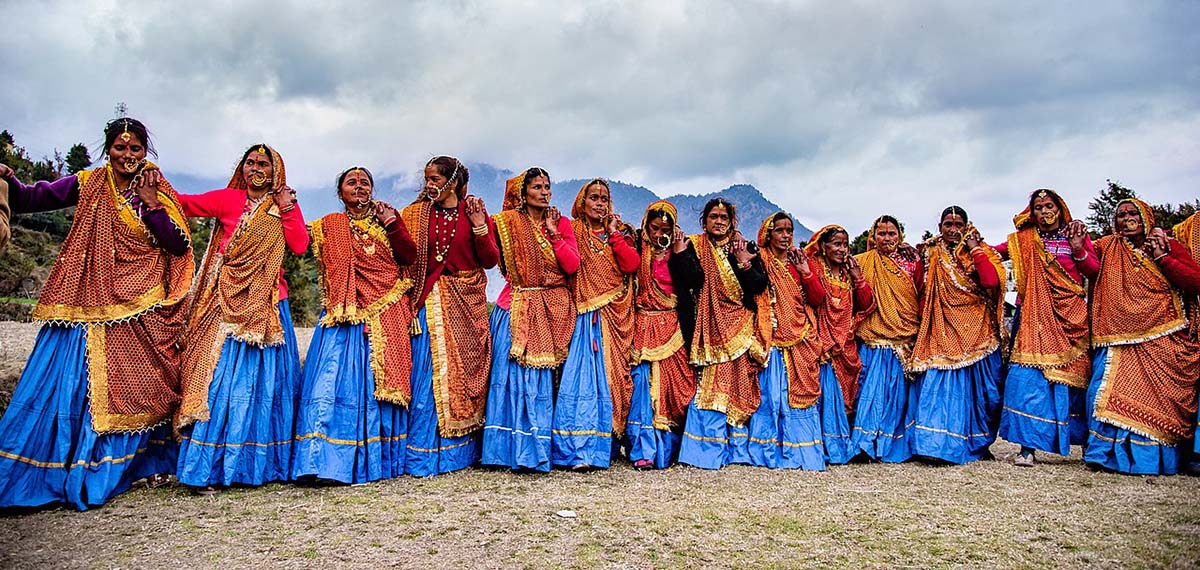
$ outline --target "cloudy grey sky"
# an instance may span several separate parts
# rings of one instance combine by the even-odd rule
[[[294,186],[319,188],[346,165],[362,163],[381,173],[416,173],[430,155],[444,153],[512,169],[542,164],[557,178],[609,177],[649,187],[661,195],[710,192],[734,183],[751,183],[813,228],[833,222],[860,229],[881,212],[895,213],[912,228],[932,227],[941,208],[954,202],[967,208],[993,243],[1008,231],[1008,221],[1035,187],[1057,187],[1080,214],[1108,177],[1120,181],[1154,202],[1179,202],[1200,196],[1200,4],[1196,2],[642,2],[474,2],[470,1],[276,4],[272,2],[0,2],[6,26],[0,38],[0,123],[37,157],[80,141],[98,146],[100,128],[119,100],[153,129],[165,169],[206,177],[225,176],[245,145],[264,139],[282,151]]]

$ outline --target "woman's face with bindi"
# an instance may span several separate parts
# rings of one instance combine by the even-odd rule
[[[785,217],[780,217],[773,222],[768,233],[768,245],[775,253],[785,253],[792,248],[794,236],[794,226],[791,220]]]
[[[135,133],[125,132],[116,137],[113,143],[107,150],[109,162],[120,175],[131,176],[136,173],[138,168],[146,159],[147,151],[142,140]]]
[[[713,207],[705,217],[704,224],[704,230],[710,237],[719,240],[724,238],[729,234],[732,227],[732,221],[728,209],[725,204],[719,203]]]
[[[354,169],[345,176],[339,189],[339,196],[347,208],[359,208],[371,202],[373,194],[373,184],[366,172],[360,169]]]
[[[595,224],[602,224],[607,216],[611,215],[611,211],[610,193],[608,188],[602,184],[598,183],[592,183],[585,194],[584,203],[584,213],[590,223]]]
[[[884,221],[879,223],[875,226],[874,239],[874,244],[875,248],[885,255],[893,253],[899,245],[900,233],[896,225],[889,221]]]
[[[260,147],[253,150],[248,154],[243,162],[243,176],[246,183],[251,189],[260,190],[268,189],[273,179],[273,164],[269,157]]]
[[[849,250],[848,234],[845,232],[837,231],[831,235],[830,240],[819,243],[825,258],[835,265],[840,265],[845,263]]]
[[[526,180],[525,197],[527,205],[536,208],[546,209],[550,207],[550,201],[552,194],[550,181],[548,177],[543,175],[538,175]]]

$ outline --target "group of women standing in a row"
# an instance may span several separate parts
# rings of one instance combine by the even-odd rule
[[[1086,440],[1086,462],[1126,473],[1175,473],[1195,428],[1200,346],[1197,341],[1200,228],[1194,217],[1167,238],[1142,202],[1128,199],[1118,206],[1113,235],[1092,243],[1055,192],[1035,191],[1006,245],[986,245],[958,206],[942,211],[938,237],[911,248],[897,219],[883,215],[871,226],[868,252],[852,257],[846,229],[826,225],[803,247],[795,247],[793,220],[782,212],[767,217],[752,240],[742,237],[735,205],[717,197],[703,207],[700,235],[684,236],[673,204],[655,201],[635,229],[615,215],[607,182],[598,178],[582,186],[568,219],[550,205],[550,174],[534,167],[508,181],[501,212],[489,216],[481,200],[467,194],[469,170],[455,158],[431,159],[420,199],[399,211],[375,199],[370,171],[354,166],[337,176],[337,192],[346,208],[305,226],[278,151],[260,144],[245,151],[227,188],[195,196],[177,194],[146,156],[155,154],[143,124],[123,117],[105,128],[106,166],[47,183],[22,184],[0,165],[16,214],[75,206],[75,219],[33,314],[44,326],[0,426],[0,506],[100,505],[141,478],[171,474],[199,491],[291,479],[359,483],[407,474],[426,477],[479,463],[529,471],[606,468],[622,447],[635,468],[664,468],[676,461],[708,469],[733,463],[818,470],[859,457],[896,463],[920,456],[961,464],[984,457],[997,434],[1023,446],[1017,464],[1032,465],[1034,450],[1063,454]],[[301,373],[282,271],[284,253],[303,254],[311,245],[319,266],[323,309]],[[1002,323],[1006,257],[1012,259],[1019,306],[1011,337]],[[192,252],[188,217],[214,218],[212,237],[197,271]],[[489,312],[484,271],[498,264],[508,283]]]

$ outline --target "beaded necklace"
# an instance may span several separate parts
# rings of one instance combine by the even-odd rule
[[[367,255],[374,255],[376,247],[375,241],[370,234],[370,229],[375,223],[374,217],[368,208],[363,214],[355,214],[347,210],[346,214],[350,221],[350,228],[356,240]]]
[[[435,215],[431,217],[434,259],[440,264],[444,261],[451,247],[457,231],[458,208],[444,208],[435,205]]]

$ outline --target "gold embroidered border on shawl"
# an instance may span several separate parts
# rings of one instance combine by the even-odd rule
[[[512,338],[510,357],[519,364],[532,368],[555,368],[565,360],[573,331],[575,310],[565,279],[565,274],[558,265],[553,249],[548,239],[533,223],[527,214],[520,210],[506,210],[493,215],[502,252],[503,270],[510,283],[511,289],[510,329]]]
[[[961,241],[953,256],[940,239],[925,251],[925,274],[924,309],[913,353],[913,372],[934,369],[950,370],[964,368],[980,361],[1001,347],[1001,339],[1008,336],[1002,329],[1003,304],[979,287],[970,276],[974,271],[974,263]],[[1005,283],[1007,274],[996,251],[986,244],[980,244],[997,273],[1000,283]]]

